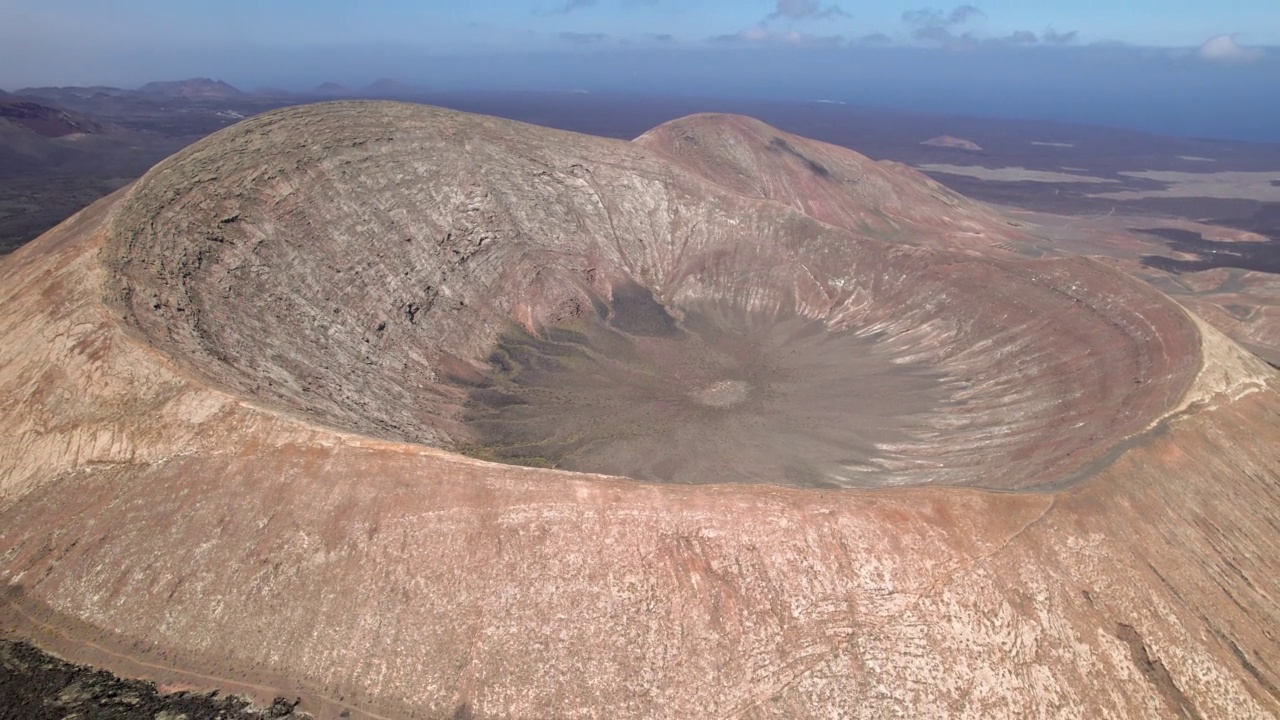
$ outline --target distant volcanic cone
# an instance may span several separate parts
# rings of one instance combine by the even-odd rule
[[[1232,716],[1276,712],[1280,578],[1274,510],[1280,494],[1280,403],[1274,373],[1150,287],[1090,260],[997,260],[978,251],[1017,232],[998,214],[908,170],[733,116],[696,116],[661,126],[631,144],[414,105],[344,102],[289,109],[258,116],[197,143],[0,264],[0,391],[13,400],[0,415],[0,573],[11,588],[2,618],[22,635],[59,628],[59,651],[127,672],[257,694],[283,689],[320,712],[367,711],[371,716],[556,717],[1039,716]]]

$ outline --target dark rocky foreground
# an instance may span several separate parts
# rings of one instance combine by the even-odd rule
[[[251,708],[248,701],[240,697],[187,693],[161,694],[152,682],[118,678],[108,672],[66,662],[43,652],[29,643],[0,639],[0,720],[60,720],[73,717],[82,720],[112,719],[181,720],[254,720],[311,718],[309,714],[294,710],[296,703],[279,698],[268,708],[261,710]]]

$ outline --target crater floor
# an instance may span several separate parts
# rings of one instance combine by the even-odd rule
[[[489,358],[491,380],[471,391],[464,419],[479,440],[466,451],[489,459],[666,482],[697,483],[759,482],[810,487],[872,486],[890,476],[877,466],[879,444],[909,441],[911,423],[947,401],[938,372],[902,360],[901,355],[877,345],[875,338],[850,331],[832,332],[822,322],[790,314],[752,313],[732,306],[705,304],[679,308],[677,321],[645,294],[646,303],[616,303],[603,317],[593,314],[571,328],[546,328],[537,336],[518,330],[505,335]]]

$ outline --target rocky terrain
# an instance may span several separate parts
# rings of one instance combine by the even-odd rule
[[[401,103],[335,103],[267,113],[197,143],[0,263],[0,394],[17,400],[0,411],[0,578],[7,586],[0,623],[73,659],[168,684],[302,699],[301,709],[328,717],[1268,717],[1280,712],[1279,572],[1274,509],[1280,499],[1280,397],[1276,371],[1153,288],[1106,264],[1076,256],[1034,259],[1024,223],[952,193],[914,171],[728,115],[684,118],[627,143]]]
[[[0,640],[0,718],[19,720],[60,720],[71,717],[87,720],[278,720],[303,720],[311,717],[295,710],[295,704],[282,698],[262,710],[252,709],[248,701],[242,698],[184,692],[161,694],[153,683],[118,679],[105,671],[68,663],[43,653],[28,643]]]

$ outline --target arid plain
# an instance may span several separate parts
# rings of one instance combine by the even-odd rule
[[[0,562],[6,627],[63,654],[131,675],[270,698],[297,695],[317,715],[384,717],[1273,717],[1280,709],[1277,585],[1280,407],[1271,330],[1221,295],[1257,285],[1228,270],[1221,283],[1176,280],[1193,313],[1155,289],[1179,268],[1152,269],[1128,229],[976,203],[901,163],[879,162],[736,115],[702,114],[666,123],[628,143],[402,103],[337,103],[270,112],[209,137],[4,259],[0,267],[0,395],[14,399],[0,415]],[[1146,235],[1228,243],[1218,226],[1160,223]],[[1254,343],[1247,350],[1213,326]]]

